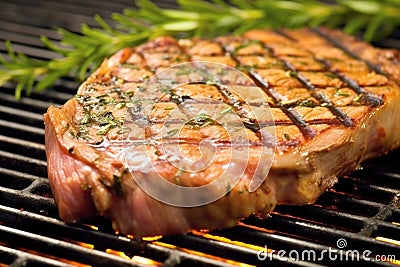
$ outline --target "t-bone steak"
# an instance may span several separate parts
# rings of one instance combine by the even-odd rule
[[[312,203],[341,176],[352,171],[364,160],[381,155],[398,147],[400,143],[400,92],[399,87],[400,75],[399,54],[398,50],[377,48],[337,30],[304,28],[293,30],[252,30],[240,36],[224,36],[213,39],[175,39],[171,37],[158,37],[139,46],[124,49],[107,59],[79,88],[76,96],[60,107],[50,107],[44,117],[49,181],[62,219],[66,222],[73,222],[100,215],[110,219],[115,230],[135,237],[184,233],[194,229],[214,229],[234,226],[240,219],[253,214],[266,218],[278,204],[302,205]],[[135,158],[136,170],[131,172],[125,160],[124,141],[127,131],[139,148],[147,153],[147,158],[169,182],[186,187],[195,187],[207,184],[220,176],[229,165],[231,143],[222,124],[214,123],[205,113],[183,125],[182,129],[166,131],[163,136],[168,144],[176,143],[188,158],[199,156],[198,143],[208,140],[218,152],[213,164],[195,173],[185,171],[171,164],[157,142],[163,123],[178,105],[184,103],[211,103],[224,102],[228,108],[219,113],[235,113],[243,123],[254,158],[250,156],[240,181],[233,186],[226,184],[226,194],[215,201],[195,207],[181,207],[161,202],[143,191],[134,178],[136,174],[148,179],[153,179],[146,168],[141,169],[140,157]],[[243,99],[212,83],[189,83],[170,88],[160,88],[161,98],[147,116],[140,117],[140,99],[136,98],[144,83],[157,73],[181,63],[200,61],[223,64],[240,70],[248,80],[226,72],[224,82],[245,91]],[[275,136],[269,140],[275,147],[272,165],[265,180],[255,191],[249,190],[249,183],[259,162],[258,152],[263,134],[268,133],[268,127],[274,127]],[[274,125],[253,121],[247,112],[246,106],[256,105],[256,95],[264,95],[274,120]],[[132,125],[146,125],[145,134],[139,133],[135,137],[135,129],[126,127],[126,114],[132,115]],[[178,76],[190,75],[190,71],[183,70]]]

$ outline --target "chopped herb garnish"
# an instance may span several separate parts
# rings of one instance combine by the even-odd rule
[[[120,109],[124,107],[126,104],[125,102],[121,102],[115,105],[116,109]]]
[[[71,130],[68,132],[71,137],[76,138],[77,138],[77,133],[75,131]]]
[[[344,91],[340,89],[338,89],[335,93],[336,96],[342,96],[347,97],[351,95],[349,93]]]
[[[108,94],[104,94],[96,96],[96,98],[100,99],[103,98],[108,97]]]
[[[286,72],[288,77],[297,77],[298,75],[299,74],[295,71],[288,71]]]
[[[170,95],[174,95],[174,93],[173,89],[169,87],[164,85],[160,85],[159,87],[158,85],[158,88],[161,92],[166,93]]]
[[[204,113],[202,113],[200,114],[185,124],[193,128],[201,128],[205,127],[214,123],[214,120],[208,115]]]
[[[84,116],[81,121],[81,124],[85,124],[89,123],[90,117],[90,116],[89,112],[85,112]]]
[[[129,100],[133,97],[134,93],[134,91],[125,91],[127,92],[122,92],[121,91],[120,96],[125,99],[129,99]]]
[[[330,72],[326,72],[323,74],[327,77],[333,79],[338,77],[334,74]]]
[[[125,82],[125,80],[121,78],[117,77],[114,76],[112,79],[114,82],[114,83],[119,84],[124,84]]]
[[[163,109],[165,110],[172,110],[176,107],[167,107],[165,108]]]
[[[133,95],[132,91],[125,92],[118,88],[113,88],[107,92],[96,96],[84,95],[76,95],[75,97],[79,103],[83,108],[83,115],[79,127],[76,132],[70,134],[75,138],[82,138],[86,140],[90,139],[88,135],[88,127],[95,126],[99,127],[98,135],[104,135],[111,129],[117,127],[122,127],[123,122],[115,118],[112,112],[106,107],[113,104],[116,109],[120,109],[128,105]]]
[[[207,126],[212,124],[214,122],[211,120],[207,120],[205,123],[200,126],[200,128],[203,128]]]
[[[254,66],[246,65],[241,65],[236,68],[237,70],[246,72],[250,71],[253,67]]]
[[[112,127],[112,125],[110,124],[108,124],[104,126],[97,132],[97,135],[103,135],[107,133]]]
[[[353,98],[353,102],[357,102],[361,100],[362,96],[362,94],[359,94]]]
[[[89,139],[87,135],[87,131],[86,127],[85,129],[78,128],[80,129],[77,131],[70,130],[69,132],[68,132],[71,137],[75,139],[83,138],[81,139],[85,140],[90,140],[90,137]]]
[[[221,111],[220,110],[220,114],[222,114],[222,115],[232,111],[232,107],[230,106],[226,108]]]
[[[286,140],[290,140],[291,139],[289,134],[288,133],[284,133],[283,135]]]
[[[304,99],[306,100],[302,100],[298,102],[299,107],[300,106],[307,107],[316,107],[316,103],[313,101],[309,99]]]

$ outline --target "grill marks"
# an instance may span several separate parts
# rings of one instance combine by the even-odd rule
[[[277,93],[270,89],[267,82],[256,72],[252,70],[250,73],[251,76],[257,84],[271,96],[276,104],[300,130],[307,138],[313,138],[315,135],[315,131],[311,128],[308,125],[300,115],[296,111],[291,108],[288,108],[283,105]]]
[[[361,74],[364,72],[369,72],[364,74],[367,78],[370,73],[371,78],[379,78],[377,82],[372,81],[372,86],[386,85],[387,81],[386,77],[389,75],[382,71],[379,66],[376,65],[367,60],[363,59],[354,53],[343,44],[341,43],[333,37],[317,28],[310,30],[302,30],[307,32],[307,36],[311,36],[317,40],[318,40],[319,44],[328,44],[332,47],[340,48],[349,58],[342,58],[342,63],[347,61],[348,69],[343,66],[338,65],[336,61],[341,59],[339,58],[322,57],[314,58],[323,65],[325,70],[331,73],[342,81],[357,94],[356,102],[363,102],[363,104],[373,107],[375,107],[383,104],[383,99],[364,89],[360,84],[360,83],[350,76],[357,76],[354,74]],[[360,82],[368,86],[370,81],[364,81],[359,77]],[[321,47],[313,47],[311,44],[310,48],[315,52]],[[293,39],[304,45],[307,43],[303,40]],[[365,68],[361,68],[362,64],[366,65]]]
[[[357,94],[353,102],[358,102],[353,104],[354,106],[367,105],[370,107],[375,107],[383,104],[383,99],[367,91],[354,79],[347,75],[339,69],[333,69],[327,60],[323,57],[316,56],[317,48],[313,51],[309,51],[305,49],[295,52],[294,47],[296,46],[300,48],[305,47],[313,47],[313,44],[307,44],[310,32],[303,32],[299,31],[291,31],[267,32],[261,39],[265,45],[282,64],[281,64],[287,72],[288,76],[296,78],[303,86],[309,90],[311,96],[317,100],[320,106],[328,108],[333,115],[335,115],[340,122],[348,128],[354,125],[353,119],[341,109],[334,104],[324,93],[321,89],[321,84],[312,82],[322,74],[328,76],[328,78],[335,79],[334,84],[337,90],[337,95],[346,95],[339,90],[347,86]],[[358,56],[355,63],[364,64],[371,66],[370,62],[362,62]],[[310,65],[309,70],[299,64],[303,63],[299,59],[307,57],[307,60],[303,60],[304,65]],[[345,49],[344,54],[348,54],[352,57],[354,56]],[[294,32],[294,35],[299,34],[298,39],[291,36]],[[331,45],[326,48],[331,49],[336,46]],[[355,76],[362,74],[356,72],[352,74]],[[294,65],[301,66],[299,71]],[[386,84],[387,80],[383,79],[382,83]],[[272,44],[267,43],[272,39]],[[297,125],[296,120],[292,121]],[[371,68],[373,72],[376,68]],[[292,65],[291,61],[296,63]],[[363,75],[368,77],[369,74]],[[374,84],[375,86],[380,84]]]
[[[332,102],[324,93],[320,92],[316,92],[317,88],[303,75],[297,72],[299,71],[289,62],[285,60],[281,59],[285,66],[288,71],[289,69],[291,76],[292,76],[296,77],[307,89],[311,91],[311,95],[316,99],[318,100],[321,106],[324,106],[328,108],[346,127],[350,127],[354,124],[352,120],[347,114],[337,107],[334,106]],[[286,37],[289,37],[280,32],[276,32]],[[287,38],[290,39],[292,38]]]
[[[287,108],[283,105],[279,96],[275,91],[271,89],[266,81],[256,72],[255,72],[253,67],[247,69],[240,65],[240,61],[235,54],[244,55],[261,55],[261,56],[271,53],[270,49],[260,42],[249,41],[241,40],[244,44],[239,44],[234,47],[229,47],[229,43],[225,45],[224,49],[231,56],[236,63],[238,67],[247,73],[247,74],[253,81],[258,86],[271,97],[275,105],[281,109],[286,115],[300,130],[307,138],[312,138],[315,136],[315,132],[312,128],[308,127],[307,123],[303,119],[296,111],[290,108]],[[253,50],[249,50],[249,47],[254,46]],[[256,130],[260,130],[259,125]],[[246,48],[245,52],[241,51]],[[236,41],[240,41],[239,37]]]
[[[181,62],[196,61],[210,61],[235,67],[245,73],[249,79],[241,79],[228,72],[223,74],[221,82],[230,86],[251,86],[255,83],[258,87],[250,90],[262,90],[266,95],[276,125],[284,127],[296,126],[304,139],[312,139],[322,130],[332,125],[341,124],[346,127],[353,127],[360,117],[353,114],[362,114],[361,110],[366,110],[383,104],[383,99],[368,91],[371,87],[384,86],[389,82],[382,70],[370,62],[363,60],[326,33],[319,30],[302,29],[293,31],[259,31],[255,34],[249,33],[242,37],[219,37],[214,40],[190,39],[176,40],[172,38],[159,38],[120,55],[120,64],[116,71],[112,73],[114,83],[124,88],[136,87],[140,91],[140,84],[147,80],[151,75]],[[164,104],[166,110],[171,110],[181,103],[189,101],[193,104],[210,104],[220,101],[230,105],[245,127],[259,136],[261,128],[270,126],[273,121],[256,121],[247,110],[241,109],[244,104],[257,108],[260,103],[242,103],[230,95],[229,90],[216,84],[199,83],[190,88],[179,85],[192,72],[183,69],[179,76],[170,78],[175,79],[178,86],[174,88],[167,88],[159,102]],[[170,111],[154,111],[156,117],[146,119],[149,124],[161,124]],[[170,123],[182,123],[179,119]],[[172,140],[178,136],[171,136]],[[209,122],[206,127],[213,124]]]
[[[324,63],[325,68],[329,70],[346,83],[359,95],[362,100],[366,101],[367,104],[373,107],[375,107],[383,104],[383,99],[374,95],[374,94],[368,92],[363,88],[352,78],[347,76],[339,71],[332,68],[331,64],[327,60],[323,59],[318,59],[323,65]],[[347,48],[344,44],[341,43],[333,37],[317,28],[312,29],[312,31],[320,36],[333,45],[341,49],[351,57],[364,63],[373,71],[384,76],[388,76],[380,67],[367,60],[365,60],[360,57]]]

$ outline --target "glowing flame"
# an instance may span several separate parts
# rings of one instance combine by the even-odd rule
[[[106,252],[110,254],[118,256],[126,259],[131,260],[131,258],[124,253],[124,252],[112,250],[113,249],[106,249]]]
[[[91,225],[89,225],[90,228],[94,230],[98,231],[98,227]]]
[[[149,242],[158,240],[162,238],[162,235],[157,235],[159,236],[147,237],[143,237],[142,240],[147,241]]]
[[[238,241],[234,241],[229,239],[225,237],[218,236],[212,235],[208,233],[200,232],[196,231],[192,231],[193,234],[202,236],[208,239],[219,241],[226,243],[231,244],[242,247],[248,248],[256,251],[260,251],[260,250],[264,251],[265,249],[265,247],[261,247],[256,245],[249,244],[242,242]]]
[[[95,245],[86,243],[74,241],[73,243],[77,243],[76,244],[86,248],[93,249],[94,249],[94,246]],[[71,240],[70,242],[72,242]]]
[[[159,266],[163,265],[161,263],[144,257],[138,256],[134,256],[131,258],[123,252],[110,249],[106,249],[106,252],[110,254],[118,256],[132,261],[136,263],[150,265],[155,266]]]
[[[149,265],[161,266],[163,265],[159,262],[154,261],[150,259],[139,256],[134,256],[132,259],[135,263]]]
[[[94,249],[94,245],[92,244],[81,242],[74,240],[66,238],[63,238],[62,240],[67,242],[70,243],[78,245],[86,248],[93,249]]]
[[[400,246],[400,241],[387,238],[378,236],[378,237],[375,238],[376,240],[392,244],[399,246]]]
[[[98,231],[98,227],[96,226],[82,223],[80,224],[83,225],[94,230]]]

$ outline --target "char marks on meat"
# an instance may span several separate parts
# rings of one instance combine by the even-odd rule
[[[350,172],[364,160],[378,156],[398,147],[400,143],[400,125],[396,119],[400,111],[400,71],[398,51],[379,49],[339,31],[318,28],[279,31],[263,30],[252,30],[241,36],[223,36],[212,40],[194,39],[177,40],[170,37],[160,37],[137,47],[124,49],[105,61],[79,88],[76,96],[61,107],[50,107],[45,115],[46,145],[49,178],[61,218],[68,223],[99,215],[110,218],[116,231],[137,236],[184,233],[193,229],[212,229],[233,226],[239,220],[253,213],[265,218],[277,204],[301,205],[314,202],[318,196],[337,181],[337,177]],[[227,74],[227,83],[245,90],[247,103],[256,102],[254,91],[265,95],[275,122],[276,138],[275,156],[268,177],[256,191],[249,192],[248,185],[258,160],[251,158],[240,182],[219,200],[199,207],[184,208],[168,205],[152,198],[137,185],[125,165],[121,138],[128,130],[123,123],[128,109],[135,101],[135,94],[149,77],[170,66],[190,61],[208,61],[224,64],[242,70],[258,87],[251,86],[248,81]],[[150,119],[136,117],[149,125],[146,136],[160,135],[160,125],[177,104],[173,97],[195,100],[203,99],[227,101],[221,89],[211,84],[187,84],[174,89],[173,93],[166,91],[164,101],[159,102],[150,113]],[[189,186],[203,185],[216,178],[225,169],[229,146],[218,147],[222,152],[213,165],[194,176],[176,169],[166,161],[162,151],[155,144],[142,144],[153,155],[151,161],[161,168],[165,178],[174,183]],[[177,136],[171,131],[168,137],[180,139],[184,155],[196,157],[199,150],[191,143],[205,140],[225,141],[226,135],[221,125],[206,123],[198,127],[185,127]],[[262,127],[245,129],[252,144],[257,144],[263,132],[268,132],[270,125],[266,124]],[[138,131],[137,140],[144,139]]]

